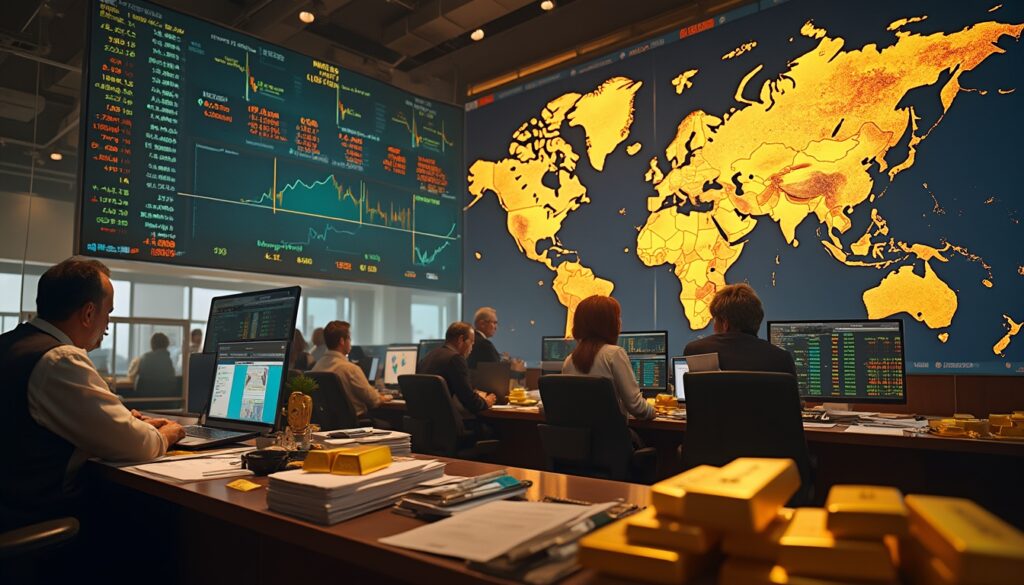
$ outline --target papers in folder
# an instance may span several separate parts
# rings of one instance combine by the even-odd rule
[[[275,473],[269,476],[267,503],[271,510],[321,524],[334,524],[391,505],[404,493],[424,482],[440,478],[443,474],[445,464],[432,460],[397,461],[387,468],[364,476],[346,476],[327,474],[307,473],[301,470],[293,470]]]
[[[152,463],[139,465],[127,468],[162,480],[183,483],[254,475],[251,471],[241,468],[240,452],[226,455],[194,458],[187,458],[176,460],[164,460]]]
[[[344,429],[339,431],[344,432],[348,431],[355,435],[362,433],[362,436],[357,436],[345,438],[333,438],[330,436],[340,430],[312,433],[314,439],[332,447],[339,447],[363,445],[388,446],[395,457],[411,455],[411,434],[397,431],[388,431],[366,427],[356,429]]]

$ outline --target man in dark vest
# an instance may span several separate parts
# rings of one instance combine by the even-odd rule
[[[99,346],[106,331],[115,298],[107,267],[97,261],[72,258],[48,269],[39,280],[36,301],[38,317],[0,336],[0,431],[0,444],[6,448],[5,478],[0,484],[0,526],[3,530],[75,512],[78,492],[76,474],[89,456],[114,461],[141,461],[160,457],[185,434],[180,424],[163,419],[148,418],[126,408],[107,386],[86,353]]]
[[[470,369],[476,369],[479,363],[492,363],[501,361],[501,357],[491,339],[497,331],[498,323],[496,311],[490,307],[482,307],[476,311],[474,318],[474,343],[471,351],[467,358],[467,363]]]

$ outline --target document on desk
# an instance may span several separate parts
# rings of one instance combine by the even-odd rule
[[[434,523],[425,525],[403,533],[380,539],[380,543],[403,548],[480,562],[488,562],[500,556],[518,545],[556,528],[572,524],[581,516],[586,516],[593,507],[567,504],[515,501],[494,501]]]
[[[803,422],[803,428],[832,428],[836,426],[836,423],[831,423],[809,422]]]
[[[892,428],[857,425],[851,425],[846,428],[844,432],[862,434],[897,436],[904,436],[903,428]]]
[[[172,461],[162,461],[125,468],[164,480],[184,483],[191,482],[254,475],[251,471],[241,468],[240,454],[233,453],[225,455],[184,459]]]

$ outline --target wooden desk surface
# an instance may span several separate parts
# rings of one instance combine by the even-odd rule
[[[377,542],[379,538],[399,533],[423,525],[422,521],[394,514],[384,509],[331,526],[322,526],[271,511],[267,508],[265,488],[243,493],[226,487],[227,479],[181,484],[172,484],[114,467],[96,464],[93,470],[100,479],[150,495],[202,514],[237,525],[249,531],[305,548],[346,563],[402,581],[449,583],[507,583],[502,580],[468,569],[458,560],[383,545]],[[516,468],[507,468],[511,475],[534,482],[526,495],[529,500],[539,500],[546,495],[595,502],[620,498],[639,505],[649,504],[649,489],[645,486]],[[446,473],[453,475],[477,475],[502,468],[498,465],[433,457],[447,463]],[[572,584],[589,583],[597,577],[591,572],[581,571],[562,582]],[[267,478],[249,478],[266,487]]]

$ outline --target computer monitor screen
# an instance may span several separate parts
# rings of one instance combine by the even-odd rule
[[[444,339],[425,339],[419,341],[417,356],[417,362],[422,360],[428,354],[435,349],[444,345],[445,341]]]
[[[629,357],[636,378],[641,390],[651,392],[668,390],[668,380],[667,331],[649,331],[647,332],[621,332],[618,339],[618,345],[624,349]]]
[[[403,375],[416,373],[418,346],[409,346],[407,347],[389,347],[385,356],[384,383],[386,388],[395,389],[399,388],[398,377]]]
[[[689,366],[685,357],[672,357],[672,367],[674,382],[675,397],[680,401],[685,401],[684,378],[685,374],[689,371]]]
[[[905,386],[904,349],[902,320],[881,320],[819,321],[781,321],[768,323],[769,339],[773,344],[790,352],[796,365],[798,384],[802,398],[813,401],[906,403]]]
[[[576,344],[576,340],[571,338],[564,338],[560,336],[546,336],[542,338],[542,345],[541,360],[545,362],[562,362],[575,350]]]
[[[361,368],[368,381],[371,385],[375,383],[379,369],[380,358],[367,356],[358,362]]]
[[[267,290],[217,297],[212,300],[206,334],[204,349],[205,353],[216,353],[219,342],[254,340],[291,339],[295,325],[301,289],[296,286],[286,288]]]
[[[291,337],[287,339],[270,341],[223,342],[217,345],[217,357],[209,408],[208,418],[273,426],[285,380],[284,374],[287,368],[287,352]]]
[[[189,356],[187,390],[187,412],[196,414],[205,412],[208,403],[210,399],[216,365],[216,354],[193,353]]]

